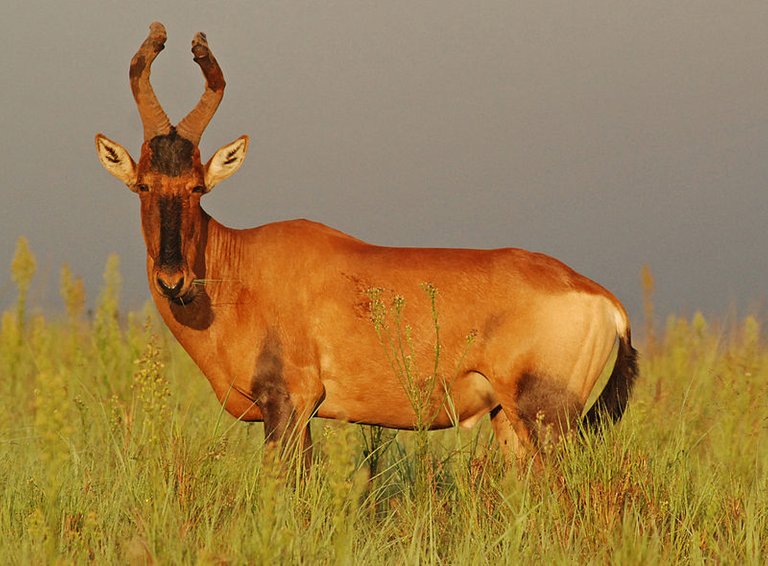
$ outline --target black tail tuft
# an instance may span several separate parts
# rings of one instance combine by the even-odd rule
[[[627,406],[631,391],[638,375],[638,352],[632,347],[630,337],[620,337],[617,357],[613,370],[603,390],[597,400],[584,417],[583,422],[586,429],[597,429],[609,416],[614,423],[620,420]]]

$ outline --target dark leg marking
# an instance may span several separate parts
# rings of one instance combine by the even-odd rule
[[[290,396],[284,374],[284,361],[281,341],[274,331],[269,331],[262,344],[251,385],[253,396],[263,415],[266,441],[271,446],[279,445],[281,449],[281,456],[290,458],[295,454],[301,454],[306,467],[311,461],[311,439],[309,425],[299,419],[305,417],[298,414],[297,409]]]
[[[532,373],[525,373],[518,383],[516,403],[517,411],[520,417],[526,425],[533,441],[542,448],[541,444],[546,442],[547,437],[553,441],[557,441],[559,437],[577,423],[581,412],[580,404],[577,397],[563,385],[551,379],[543,378]]]
[[[295,411],[288,392],[283,373],[283,361],[282,346],[279,339],[274,332],[269,332],[262,343],[251,384],[251,389],[254,399],[264,415],[265,433],[268,442],[272,443],[283,440]]]
[[[290,395],[284,373],[284,359],[281,341],[274,331],[269,331],[262,343],[251,384],[251,392],[256,403],[263,415],[267,445],[280,447],[280,456],[290,458],[295,455],[301,457],[305,468],[311,464],[312,452],[312,444],[309,423],[304,419],[309,419],[316,407],[297,407]]]

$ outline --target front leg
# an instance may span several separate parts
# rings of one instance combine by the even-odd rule
[[[256,403],[263,415],[265,440],[268,449],[279,449],[279,458],[284,459],[290,458],[292,454],[299,454],[303,457],[305,469],[310,466],[312,454],[312,444],[309,423],[313,411],[309,411],[298,407],[288,390],[284,378],[273,380],[261,379],[253,392]]]
[[[306,372],[294,367],[286,361],[279,339],[269,334],[263,343],[251,384],[252,397],[263,415],[265,431],[265,439],[268,449],[279,448],[279,457],[284,460],[295,454],[302,457],[305,468],[310,467],[312,456],[312,444],[309,423],[324,395],[324,389],[318,378],[307,377]]]

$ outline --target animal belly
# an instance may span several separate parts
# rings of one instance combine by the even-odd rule
[[[425,391],[417,388],[408,394],[403,384],[393,381],[370,383],[363,387],[356,384],[333,379],[323,380],[327,395],[318,410],[317,416],[363,424],[375,425],[399,429],[414,429],[420,425],[433,429],[446,428],[456,425],[469,428],[499,404],[489,382],[479,373],[469,372],[448,385],[449,392],[442,383],[434,384]]]

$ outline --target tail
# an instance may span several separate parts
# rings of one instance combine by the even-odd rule
[[[605,386],[597,400],[584,417],[582,421],[585,428],[590,429],[599,428],[609,416],[613,423],[618,422],[626,409],[631,392],[638,375],[638,354],[631,344],[631,334],[625,312],[621,311],[623,322],[619,328],[619,339],[618,352],[613,370]]]

